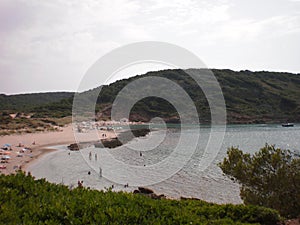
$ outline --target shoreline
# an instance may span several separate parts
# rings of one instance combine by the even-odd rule
[[[30,166],[35,163],[41,158],[44,156],[49,154],[53,152],[59,151],[60,150],[54,147],[57,146],[62,145],[66,145],[70,144],[66,142],[62,142],[60,143],[53,143],[48,145],[42,146],[37,150],[37,154],[36,154],[26,163],[21,164],[22,168],[22,171],[26,172],[29,166]]]
[[[5,169],[0,168],[0,174],[8,174],[15,173],[18,168],[25,171],[27,167],[42,156],[46,154],[57,150],[51,147],[59,145],[69,145],[77,142],[76,141],[74,136],[72,124],[68,124],[59,131],[50,131],[33,133],[17,134],[8,135],[0,136],[0,145],[1,147],[6,144],[11,144],[12,151],[7,151],[9,156],[12,157],[8,160],[8,163],[1,163],[0,166],[6,166]],[[89,142],[98,142],[101,140],[105,142],[111,142],[116,139],[120,134],[120,138],[121,136],[126,134],[126,131],[118,130],[117,131],[111,130],[98,130],[98,140],[92,140],[89,136],[89,132],[82,133],[83,137]],[[19,153],[24,147],[31,149],[25,153],[22,157],[17,157]],[[242,125],[240,124],[226,124],[229,125]],[[22,144],[22,147],[19,147],[18,144]],[[273,124],[280,126],[280,124]],[[249,125],[248,123],[243,125]],[[257,124],[258,126],[263,124]]]
[[[58,149],[53,148],[53,146],[64,145],[68,145],[76,142],[73,131],[72,123],[64,127],[63,127],[61,131],[51,131],[35,133],[23,134],[16,134],[10,135],[0,136],[0,145],[1,147],[7,144],[11,146],[6,150],[2,152],[1,158],[6,155],[11,158],[7,160],[1,160],[2,162],[7,161],[6,163],[1,163],[1,165],[5,166],[5,169],[0,169],[0,174],[6,174],[6,175],[14,173],[18,170],[26,171],[26,168],[41,157]],[[111,139],[116,137],[118,135],[113,131],[102,131],[97,132],[99,133],[99,139],[104,139],[102,134],[105,134],[105,138]],[[84,133],[85,137],[89,141],[96,141],[91,139],[88,135],[90,133]],[[24,151],[24,153],[20,152]]]

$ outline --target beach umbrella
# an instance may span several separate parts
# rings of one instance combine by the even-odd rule
[[[12,153],[7,151],[3,153],[6,154],[4,155],[10,154]]]
[[[5,159],[10,159],[11,157],[7,155],[6,155],[1,158]]]
[[[4,147],[11,147],[11,144],[6,144],[8,143],[4,144]]]

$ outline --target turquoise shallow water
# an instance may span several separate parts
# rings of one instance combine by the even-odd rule
[[[295,127],[284,128],[280,125],[227,125],[226,132],[221,147],[217,152],[218,153],[211,164],[202,172],[200,164],[210,157],[211,152],[205,152],[208,138],[209,140],[210,127],[202,127],[200,131],[200,136],[197,147],[191,156],[189,156],[189,148],[195,140],[195,135],[198,130],[193,125],[185,126],[181,130],[173,128],[166,131],[166,136],[164,136],[165,130],[161,130],[152,132],[146,137],[135,139],[123,146],[112,150],[99,149],[92,146],[79,152],[69,152],[65,146],[56,146],[57,151],[44,156],[29,167],[28,171],[38,178],[45,178],[51,182],[62,183],[72,186],[76,186],[78,180],[83,180],[85,186],[97,189],[103,189],[114,185],[114,190],[120,190],[131,191],[136,188],[133,184],[148,184],[149,179],[156,184],[147,185],[156,192],[165,194],[170,197],[175,198],[182,196],[200,198],[207,201],[221,203],[240,203],[239,190],[239,186],[223,175],[217,165],[226,155],[227,148],[231,146],[239,146],[242,150],[253,153],[266,144],[264,143],[274,144],[279,147],[296,151],[300,149],[300,125],[296,124]],[[180,134],[184,136],[184,145],[176,153],[174,150],[179,142]],[[175,167],[175,172],[169,178],[166,174],[174,169]],[[124,189],[124,183],[128,182],[129,187]],[[219,132],[222,130],[217,128],[212,132]],[[100,166],[102,170],[102,178],[99,174]],[[92,155],[91,161],[89,158],[90,151]],[[166,161],[165,165],[159,164]],[[156,148],[152,147],[160,143]],[[97,153],[97,160],[94,158]],[[189,160],[185,162],[187,156]],[[156,183],[157,180],[163,181]],[[87,174],[90,170],[91,174]]]

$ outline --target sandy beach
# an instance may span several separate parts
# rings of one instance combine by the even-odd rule
[[[1,152],[1,158],[8,155],[9,159],[7,160],[1,160],[1,164],[0,174],[8,174],[13,173],[20,168],[24,171],[28,165],[41,156],[47,153],[51,152],[56,150],[48,147],[59,145],[68,145],[76,142],[71,124],[70,124],[60,129],[60,131],[50,132],[44,132],[24,134],[16,135],[0,136],[0,147],[3,147],[5,145],[10,145],[7,150]],[[102,131],[98,131],[100,139],[107,138],[111,138],[116,137],[115,131],[100,130]],[[92,139],[93,135],[91,135],[87,132],[83,134],[86,141],[97,141]]]

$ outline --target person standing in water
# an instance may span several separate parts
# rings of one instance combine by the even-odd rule
[[[99,167],[99,176],[102,177],[102,169],[103,168]]]

